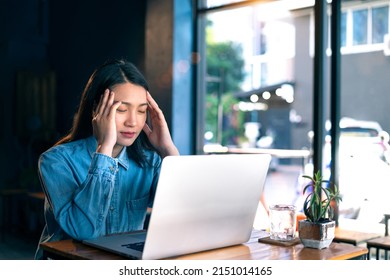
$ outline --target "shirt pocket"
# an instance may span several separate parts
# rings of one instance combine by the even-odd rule
[[[131,230],[139,230],[143,229],[144,223],[144,222],[146,215],[149,198],[149,196],[146,196],[141,198],[128,201],[127,202],[127,206],[129,213],[129,222]]]

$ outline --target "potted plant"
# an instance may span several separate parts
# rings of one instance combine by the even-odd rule
[[[307,247],[320,249],[329,247],[334,237],[335,227],[335,222],[333,219],[334,211],[333,206],[341,201],[341,197],[337,186],[333,184],[334,188],[330,188],[331,181],[327,180],[323,180],[322,174],[318,171],[311,177],[303,174],[303,177],[310,180],[309,184],[304,187],[303,194],[307,194],[303,204],[303,209],[306,219],[299,221],[298,228],[299,237],[303,245]]]

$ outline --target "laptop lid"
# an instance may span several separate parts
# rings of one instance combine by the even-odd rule
[[[133,232],[104,236],[90,240],[83,240],[85,244],[93,246],[134,259],[160,259],[244,243],[249,240],[252,230],[257,208],[263,189],[270,162],[272,156],[263,154],[231,154],[227,155],[208,155],[170,156],[163,159],[152,212],[147,232]],[[144,241],[143,251],[134,248]]]
[[[265,154],[228,154],[224,155],[205,155],[171,156],[164,158],[162,165],[142,258],[143,259],[159,259],[244,243],[249,240],[252,230],[258,204],[262,193],[270,162],[272,156]]]

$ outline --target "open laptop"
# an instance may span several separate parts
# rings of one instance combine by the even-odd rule
[[[160,259],[165,258],[244,243],[248,241],[251,234],[258,205],[270,164],[271,156],[267,154],[226,154],[224,155],[204,155],[170,156],[164,158],[162,164],[153,207],[147,231],[130,232],[104,236],[95,239],[82,241],[86,244],[116,253],[132,259]]]

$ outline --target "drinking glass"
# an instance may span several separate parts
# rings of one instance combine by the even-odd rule
[[[271,205],[269,208],[270,228],[270,238],[274,240],[285,241],[293,240],[295,238],[296,226],[296,208],[294,205],[280,204],[275,205]]]

